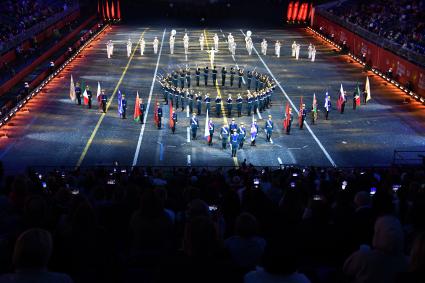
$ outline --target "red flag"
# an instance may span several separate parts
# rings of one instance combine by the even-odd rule
[[[110,19],[109,2],[108,4],[109,0],[106,0],[106,13],[107,19]]]
[[[137,92],[135,104],[134,109],[134,120],[140,122],[141,116],[140,105],[140,101],[138,92]]]
[[[111,15],[112,19],[115,19],[115,13],[114,4],[114,0],[112,0],[111,9]]]
[[[117,15],[118,19],[121,19],[120,2],[120,0],[118,0],[117,5]]]
[[[292,18],[292,20],[296,20],[298,13],[299,1],[295,2],[293,9]]]
[[[302,14],[303,15],[306,3],[302,3],[299,10],[297,17],[297,19],[299,22],[302,18]]]
[[[285,130],[286,130],[288,126],[290,121],[289,108],[289,104],[288,101],[286,105],[285,116],[283,125]]]
[[[100,0],[98,0],[98,15],[100,15]]]
[[[169,118],[169,122],[170,128],[173,128],[174,127],[173,112],[173,108],[171,102],[169,105],[169,111],[170,115]]]
[[[300,100],[299,115],[298,117],[299,125],[301,125],[302,119],[302,115],[304,110],[303,109],[303,96],[301,96]]]
[[[292,18],[293,4],[295,4],[291,1],[288,5],[287,15],[287,19],[289,22]]]
[[[157,126],[159,122],[158,113],[158,108],[157,97],[155,97],[155,101],[154,120],[154,121]]]

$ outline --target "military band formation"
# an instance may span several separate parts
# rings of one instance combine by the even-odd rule
[[[209,53],[212,69],[207,66],[194,68],[194,82],[191,68],[181,68],[165,75],[160,75],[156,78],[162,88],[162,103],[157,100],[159,95],[155,95],[154,110],[154,121],[157,129],[163,129],[163,105],[167,105],[169,109],[169,126],[172,134],[175,134],[178,122],[178,111],[186,112],[189,122],[192,140],[197,140],[201,117],[205,112],[204,137],[208,146],[212,146],[216,127],[211,116],[231,118],[230,124],[223,123],[218,130],[221,147],[224,151],[230,145],[232,157],[236,157],[237,149],[242,149],[247,138],[251,146],[256,146],[256,141],[261,127],[255,118],[255,114],[262,120],[261,113],[272,107],[272,99],[276,84],[272,78],[253,69],[249,70],[237,67],[232,67],[228,70],[226,66],[219,68],[214,64],[215,54],[219,52],[219,37],[215,33],[213,37],[213,45],[210,50],[205,50],[206,34],[201,33],[199,37],[199,46],[201,51],[205,51]],[[75,84],[71,75],[70,99],[79,105],[84,104],[91,110],[93,95],[90,86],[78,83]],[[295,109],[298,115],[298,126],[302,131],[307,116],[310,116],[312,125],[316,124],[318,119],[318,103],[314,93],[311,107],[308,110],[301,96],[299,110]],[[365,105],[371,98],[369,80],[367,76],[364,91],[357,85],[353,95],[353,110],[360,106],[361,97]],[[147,106],[137,92],[133,117],[138,122],[142,124],[146,121]],[[284,132],[289,136],[293,120],[293,110],[288,101],[281,117]],[[101,88],[98,81],[96,98],[99,111],[106,113],[108,107],[108,97],[105,90]],[[267,115],[263,125],[265,138],[268,143],[273,143],[272,135],[276,127],[271,115]],[[118,116],[123,119],[127,119],[127,96],[118,89]],[[348,95],[341,84],[340,92],[337,101],[337,107],[340,113],[344,113]],[[328,120],[332,106],[330,96],[326,90],[324,106],[324,119]],[[291,56],[299,61],[301,45],[294,41],[291,46]],[[236,45],[233,35],[229,33],[227,37],[228,48],[231,55],[235,55]],[[247,52],[251,56],[254,46],[249,30],[245,36],[245,40]],[[220,87],[229,86],[240,92],[234,96],[230,93],[223,97],[218,89]],[[176,30],[172,30],[169,40],[170,54],[174,54]],[[316,47],[309,43],[308,50],[308,59],[314,62],[316,57]],[[189,54],[190,38],[186,32],[183,37],[184,54]],[[106,43],[107,58],[111,58],[114,53],[114,43],[110,40]],[[138,43],[141,57],[145,54],[147,44],[143,36]],[[268,45],[267,40],[263,39],[260,45],[262,55],[267,57]],[[127,58],[134,52],[132,42],[130,38],[126,42]],[[283,42],[276,41],[274,45],[275,49],[274,55],[279,58]],[[245,115],[252,121],[246,126],[244,122],[236,123],[235,116],[239,118]],[[155,37],[152,43],[153,53],[158,54],[159,39]],[[213,86],[217,93],[213,98],[208,91],[208,86]],[[194,90],[194,86],[204,88],[204,93]],[[221,82],[217,80],[221,75]]]

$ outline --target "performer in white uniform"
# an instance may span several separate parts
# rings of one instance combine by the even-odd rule
[[[146,44],[144,38],[142,37],[140,41],[140,51],[142,57],[144,55],[145,45]]]
[[[316,54],[316,50],[315,46],[313,46],[312,51],[311,61],[314,62],[315,60]]]
[[[299,60],[300,48],[300,44],[297,44],[296,46],[296,50],[295,54],[296,60]]]
[[[127,42],[127,56],[130,57],[132,48],[132,43],[130,37]]]
[[[110,40],[106,43],[107,56],[108,60],[111,56],[111,42]]]
[[[155,54],[157,54],[158,49],[159,41],[157,37],[156,36],[153,42],[154,55]]]
[[[199,38],[200,50],[203,51],[204,49],[204,36],[202,32]]]
[[[296,45],[297,47],[296,41],[294,41],[291,47],[292,49],[292,57],[295,57],[296,53]]]
[[[185,54],[188,54],[189,44],[189,38],[186,32],[183,38],[183,42]]]
[[[217,34],[215,34],[213,38],[215,50],[219,51],[218,50],[219,38]]]
[[[275,55],[279,58],[280,58],[280,54],[281,44],[279,41],[276,41],[275,46]]]
[[[209,51],[207,50],[208,53],[210,53],[211,66],[212,65],[214,66],[215,53],[216,53],[219,51],[217,50],[212,47],[211,46],[211,50]]]
[[[264,38],[262,42],[261,43],[261,47],[262,53],[265,57],[266,56],[267,50],[267,42]]]
[[[174,53],[174,47],[175,39],[174,35],[171,35],[169,40],[170,50],[170,54],[173,55]]]
[[[310,42],[308,49],[308,59],[311,59],[312,55],[312,53],[313,47],[311,43]]]

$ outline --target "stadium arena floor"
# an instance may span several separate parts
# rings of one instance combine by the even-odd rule
[[[400,150],[425,149],[425,131],[424,106],[414,102],[404,105],[402,92],[370,72],[372,100],[353,112],[351,96],[357,83],[364,85],[366,75],[358,63],[349,62],[349,57],[340,55],[331,46],[305,29],[297,28],[267,29],[251,29],[255,48],[252,56],[248,56],[242,32],[239,28],[202,28],[130,26],[122,25],[107,29],[40,93],[28,103],[28,110],[19,112],[8,125],[0,130],[9,137],[0,139],[0,157],[7,171],[18,171],[30,166],[77,166],[110,165],[116,160],[122,165],[185,166],[232,166],[240,164],[244,159],[257,166],[277,166],[281,163],[288,164],[349,167],[354,166],[383,166],[391,164],[394,150]],[[154,78],[155,73],[159,75],[187,65],[192,68],[192,86],[195,82],[193,67],[210,65],[208,53],[199,49],[198,35],[204,32],[208,35],[208,47],[213,44],[212,37],[216,32],[220,38],[219,51],[215,58],[216,68],[237,66],[267,74],[278,81],[272,100],[273,106],[257,118],[261,130],[255,147],[250,147],[248,141],[236,158],[232,158],[230,148],[223,152],[218,135],[225,118],[212,117],[216,127],[213,147],[208,147],[204,138],[205,109],[201,115],[197,141],[188,138],[189,119],[186,112],[177,111],[179,120],[176,134],[172,135],[168,123],[168,107],[163,106],[163,129],[157,130],[154,124],[154,104],[156,97],[162,103],[162,93],[160,85]],[[97,82],[105,89],[111,102],[106,115],[100,114],[94,97],[93,109],[75,105],[69,98],[70,74],[75,80],[89,84],[95,97]],[[298,130],[296,111],[290,136],[283,133],[282,122],[287,96],[298,109],[301,95],[308,110],[311,106],[314,92],[318,98],[319,118],[317,125],[311,125],[309,115],[306,121],[310,126]],[[146,126],[139,124],[132,119],[136,90],[146,103],[147,109]],[[128,103],[127,120],[120,119],[117,113],[117,89],[125,93]],[[344,114],[339,114],[335,107],[341,82],[350,97]],[[264,131],[265,120],[269,114],[273,116],[275,127],[271,143],[266,142]],[[333,109],[330,114],[330,120],[325,121],[323,112],[324,96],[327,88],[331,96]],[[219,90],[225,99],[230,91],[234,99],[240,89],[229,87],[229,74],[226,87],[221,87],[221,76],[218,72]],[[234,35],[237,46],[236,56],[232,57],[225,41],[229,32]],[[294,40],[301,43],[301,53],[299,62],[291,57],[291,45]],[[174,56],[170,55],[168,39],[173,28],[177,30]],[[314,63],[307,59],[307,47],[310,42],[316,45],[317,55]],[[158,55],[154,55],[151,43],[155,36],[164,41]],[[185,57],[182,39],[186,31],[190,37],[190,53]],[[211,73],[208,88],[199,87],[203,93],[209,92],[213,101],[218,91],[211,84]],[[114,56],[110,59],[106,58],[106,42],[111,39],[114,43]],[[274,43],[277,39],[283,42],[280,59],[274,56]],[[267,56],[260,55],[260,43],[263,38],[267,39],[269,46]],[[143,34],[146,41],[145,55],[141,56],[137,43]],[[126,54],[126,41],[130,37],[133,43],[133,53],[129,59]],[[244,122],[248,129],[252,118],[248,116],[235,119],[237,123]],[[241,93],[246,94],[246,88],[242,88]]]

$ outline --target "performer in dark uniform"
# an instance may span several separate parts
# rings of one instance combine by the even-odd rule
[[[217,117],[220,117],[221,109],[221,102],[222,100],[220,95],[217,95],[217,96],[215,100],[216,108],[216,113]]]
[[[227,103],[227,116],[230,117],[232,116],[232,103],[233,99],[232,98],[230,93],[226,101]]]
[[[216,70],[216,66],[214,66],[212,72],[212,76],[213,86],[216,86],[217,80],[217,73],[218,71]]]
[[[239,92],[237,99],[236,98],[237,105],[238,117],[242,117],[241,116],[242,111],[243,99],[240,93]]]
[[[101,99],[103,113],[106,113],[107,99],[107,95],[105,94],[105,90],[102,90]]]
[[[173,109],[172,120],[172,125],[171,129],[173,134],[175,133],[177,121],[178,121],[177,114],[175,111],[175,109]]]
[[[307,114],[307,111],[305,107],[305,104],[302,104],[302,107],[299,112],[299,118],[298,116],[299,124],[299,129],[303,129],[304,122]],[[290,111],[292,111],[291,109],[290,107]]]
[[[233,67],[231,67],[230,72],[230,86],[233,86],[234,78],[234,77],[236,73]]]
[[[226,67],[222,67],[221,73],[222,77],[222,86],[225,86],[226,75],[227,73]]]
[[[76,85],[75,90],[77,100],[77,104],[80,105],[81,105],[81,97],[82,91],[79,83],[77,81]]]
[[[205,86],[207,86],[208,78],[209,69],[207,65],[204,69],[204,80]]]
[[[196,70],[195,74],[196,78],[196,84],[199,88],[200,74],[200,70],[199,66]]]
[[[240,89],[243,81],[244,71],[243,69],[239,69],[238,72],[238,78],[239,76],[238,81],[238,86]]]

